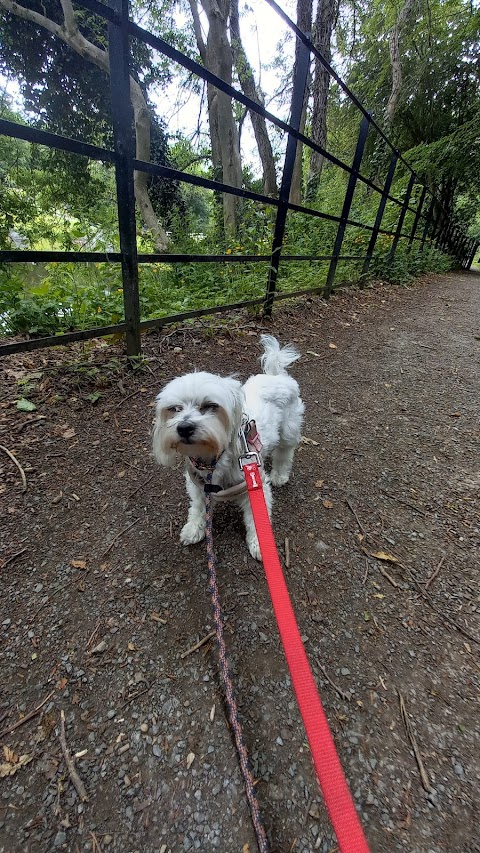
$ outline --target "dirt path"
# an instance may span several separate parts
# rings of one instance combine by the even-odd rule
[[[261,322],[242,314],[236,326],[196,327],[145,340],[146,361],[129,371],[119,351],[103,344],[8,358],[1,369],[0,443],[15,455],[26,473],[26,491],[13,461],[0,450],[2,544],[0,744],[0,852],[69,850],[162,853],[192,850],[253,853],[256,849],[236,760],[217,685],[215,647],[184,654],[211,630],[203,545],[184,550],[176,540],[186,512],[182,473],[157,470],[151,461],[149,432],[154,394],[166,379],[195,367],[247,376],[256,369]],[[288,583],[305,643],[346,772],[374,853],[473,853],[479,851],[480,697],[478,560],[480,536],[479,372],[480,342],[480,275],[472,273],[427,280],[410,289],[386,288],[340,294],[327,304],[317,299],[278,312],[272,330],[283,341],[294,340],[304,356],[295,369],[307,407],[305,432],[291,484],[276,494],[273,523],[281,552],[289,539]],[[278,640],[261,567],[248,556],[236,509],[227,507],[217,513],[215,534],[230,649],[247,742],[272,851],[284,853],[337,850],[320,797]],[[66,740],[90,799],[81,803],[64,764],[57,731],[62,707],[66,717]],[[400,692],[424,768],[423,782],[400,714]],[[15,407],[19,396],[36,403],[36,411],[27,415]],[[8,731],[47,699],[36,715]]]

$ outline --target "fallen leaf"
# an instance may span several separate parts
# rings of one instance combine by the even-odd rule
[[[461,417],[461,413],[459,412],[454,412],[449,414],[450,417],[458,418]]]
[[[211,722],[213,722],[215,717],[215,712],[216,708],[215,704],[214,704],[211,709],[209,717]]]
[[[190,752],[187,757],[187,769],[191,769],[190,768],[195,759],[195,753],[191,752]]]
[[[37,406],[32,402],[24,398],[19,398],[21,399],[17,400],[16,407],[19,410],[25,412],[32,412],[36,410]]]
[[[250,847],[248,843],[245,843],[242,848],[242,853],[250,853]]]
[[[15,774],[17,770],[29,763],[33,760],[33,755],[24,754],[20,756],[10,752],[14,760],[0,763],[0,778],[4,778]]]
[[[86,563],[86,559],[82,558],[75,558],[77,559],[72,559],[70,562],[70,566],[74,568],[85,569],[87,564]]]
[[[63,690],[66,686],[68,682],[68,681],[66,677],[62,677],[57,684],[57,688]]]
[[[369,622],[371,618],[371,614],[367,611],[365,611],[364,614],[364,620],[365,622]]]
[[[385,598],[385,595],[380,593],[376,593],[372,595],[374,598],[379,599],[381,600]]]
[[[13,750],[12,751],[8,745],[4,745],[3,747],[3,751],[6,762],[12,763],[16,763],[17,759],[17,757]]]
[[[102,393],[98,392],[94,392],[88,395],[87,395],[86,399],[92,403],[92,405],[96,403],[100,398]]]
[[[125,470],[122,470],[118,472],[117,475],[118,478],[122,478],[124,477],[126,472]]]
[[[127,646],[128,650],[131,651],[136,651],[136,647],[134,643],[130,642],[129,642]]]
[[[317,357],[321,357],[321,355],[313,351],[307,349],[306,354],[309,355]]]
[[[382,551],[372,552],[370,556],[383,561],[394,563],[398,563],[399,562],[397,558],[387,553]]]
[[[333,508],[333,502],[327,499],[322,501],[323,505],[326,508]]]
[[[72,492],[72,496],[76,502],[78,502],[80,501],[80,497],[75,493]]]
[[[334,343],[329,343],[329,348],[333,349],[337,349],[337,345]]]
[[[315,487],[318,488],[322,488],[324,484],[324,480],[320,479],[315,482]]]
[[[74,428],[72,427],[71,427],[65,431],[62,435],[63,438],[68,440],[69,439],[75,436],[76,433]]]

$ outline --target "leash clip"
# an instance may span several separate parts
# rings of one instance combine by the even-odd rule
[[[244,415],[242,421],[238,434],[243,451],[238,460],[240,469],[243,470],[244,465],[249,463],[254,462],[259,466],[261,465],[259,454],[255,451],[251,450],[247,440],[247,433],[250,423],[246,415]]]

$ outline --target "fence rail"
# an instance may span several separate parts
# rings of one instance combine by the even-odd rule
[[[297,39],[297,60],[295,64],[290,122],[285,122],[162,39],[129,20],[129,0],[111,0],[110,6],[94,0],[77,0],[77,4],[95,13],[108,22],[109,57],[114,146],[113,150],[0,118],[0,134],[112,164],[115,168],[120,252],[0,250],[0,263],[60,262],[121,264],[123,288],[124,320],[116,324],[30,340],[16,341],[0,345],[0,355],[31,350],[118,333],[125,334],[127,353],[136,356],[141,350],[140,330],[168,325],[186,319],[260,304],[269,316],[275,301],[321,291],[327,298],[333,289],[339,262],[362,261],[360,277],[368,273],[374,254],[378,235],[392,237],[389,259],[392,263],[400,240],[408,240],[408,251],[418,242],[422,251],[426,242],[454,255],[461,267],[469,268],[479,244],[460,230],[429,187],[421,181],[375,120],[312,43],[274,0],[265,0],[294,33]],[[272,197],[183,172],[177,169],[136,159],[129,88],[130,39],[138,39],[259,115],[288,135],[279,196]],[[134,176],[135,170],[250,200],[277,209],[270,255],[261,255],[138,253],[135,215]],[[158,263],[264,263],[268,265],[268,278],[265,295],[259,298],[179,313],[141,321],[139,294],[139,264]],[[311,56],[316,57],[362,116],[353,162],[349,165],[316,143],[299,130]],[[304,144],[349,176],[341,214],[337,216],[289,201],[297,144]],[[290,211],[336,223],[337,231],[332,254],[283,254],[287,216]],[[277,292],[280,264],[294,262],[330,261],[325,284],[290,292]],[[385,183],[381,187],[361,172],[362,157],[368,134],[374,130],[392,152]],[[373,226],[350,218],[349,214],[357,184],[362,184],[380,196]],[[370,233],[366,254],[341,254],[347,226]],[[410,175],[404,198],[400,199],[390,193],[398,162],[406,168]],[[395,230],[381,228],[387,201],[399,206],[399,216]],[[422,186],[416,207],[410,203],[414,185]],[[414,214],[411,230],[403,231],[406,213]]]

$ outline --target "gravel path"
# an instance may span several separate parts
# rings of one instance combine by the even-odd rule
[[[197,368],[248,375],[256,370],[262,322],[247,314],[208,325],[145,338],[146,361],[129,370],[119,348],[102,343],[6,358],[1,372],[0,441],[25,469],[26,491],[13,460],[0,450],[1,565],[0,832],[0,853],[67,851],[256,853],[256,846],[218,684],[215,648],[208,639],[197,651],[188,651],[212,630],[203,545],[182,549],[177,538],[186,512],[182,474],[153,467],[149,435],[154,394],[171,376]],[[413,287],[341,292],[327,304],[318,298],[279,310],[270,329],[284,342],[294,340],[304,356],[295,368],[307,409],[305,432],[290,485],[276,492],[274,527],[281,554],[287,537],[291,556],[287,580],[305,644],[340,754],[373,853],[479,853],[480,697],[478,561],[480,536],[479,372],[480,342],[480,274],[472,273],[423,280]],[[333,853],[337,848],[321,800],[278,638],[261,566],[247,554],[237,511],[228,505],[217,510],[215,531],[226,631],[242,718],[272,853]],[[89,799],[83,801],[68,771],[59,740],[60,709],[64,709],[66,742]],[[20,396],[37,405],[31,414],[16,409]],[[423,768],[423,779],[409,738],[414,740]]]

